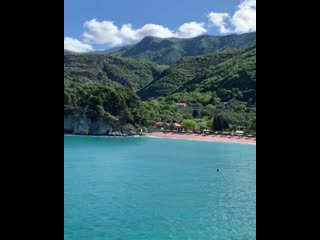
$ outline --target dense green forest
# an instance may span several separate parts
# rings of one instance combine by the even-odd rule
[[[134,60],[110,56],[106,56],[94,54],[70,54],[70,52],[64,55],[64,76],[75,79],[88,81],[91,80],[109,84],[110,81],[118,83],[135,91],[145,86],[158,77],[163,69],[162,67],[150,62],[136,61]]]
[[[254,42],[251,38],[249,42],[244,40],[234,48],[228,48],[212,54],[190,57],[183,57],[170,66],[159,65],[155,63],[101,54],[74,54],[65,50],[64,63],[64,111],[66,116],[77,112],[84,112],[93,119],[98,117],[106,119],[108,122],[124,126],[131,129],[151,126],[158,121],[170,123],[169,128],[172,128],[174,123],[181,123],[190,130],[211,129],[219,131],[228,130],[242,130],[255,133],[256,125],[256,46],[248,44]],[[177,107],[176,103],[185,103],[187,107]],[[168,41],[185,42],[178,39],[169,39]],[[243,48],[235,48],[247,44],[251,46]],[[230,40],[229,45],[235,44],[235,40]],[[198,41],[196,38],[188,41]],[[132,49],[132,45],[125,49]],[[234,39],[233,34],[229,38]]]
[[[256,43],[256,33],[248,33],[239,35],[234,34],[225,36],[211,36],[205,35],[190,39],[178,39],[176,38],[164,39],[152,37],[147,37],[137,44],[120,48],[111,49],[105,52],[99,52],[103,54],[106,54],[139,60],[145,60],[154,62],[161,65],[171,65],[175,63],[183,57],[204,55],[214,53],[228,49],[244,48],[252,45]]]
[[[202,92],[211,91],[218,92],[220,98],[221,97],[227,99],[226,94],[223,89],[230,91],[234,88],[243,91],[246,89],[255,90],[255,71],[256,67],[255,63],[256,51],[256,47],[254,46],[245,49],[229,50],[223,51],[216,54],[206,55],[206,56],[182,58],[180,61],[163,72],[161,77],[157,79],[144,88],[139,91],[139,95],[143,98],[147,98],[163,96],[167,96],[171,94],[183,92],[198,91]],[[235,94],[230,93],[231,99]]]

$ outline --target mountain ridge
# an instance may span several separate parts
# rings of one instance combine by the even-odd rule
[[[81,54],[92,54],[109,55],[133,59],[136,60],[148,61],[156,63],[160,65],[172,65],[178,61],[181,57],[206,55],[228,49],[235,49],[248,47],[256,44],[256,32],[250,32],[252,33],[236,34],[232,34],[220,36],[207,35],[203,35],[193,38],[162,38],[147,36],[137,43],[121,47],[117,47],[102,51],[95,51]],[[72,54],[69,51],[68,55]],[[66,49],[65,54],[66,56]]]
[[[224,39],[226,48],[222,48],[213,53],[194,56],[181,56],[175,63],[165,66],[158,65],[157,63],[115,56],[112,51],[107,54],[92,53],[78,54],[66,51],[64,56],[65,112],[65,131],[76,133],[82,129],[91,134],[106,134],[106,128],[121,129],[138,129],[142,127],[149,127],[158,121],[172,123],[181,123],[188,120],[196,124],[194,129],[211,128],[213,119],[218,119],[222,117],[227,122],[226,129],[237,130],[243,130],[255,133],[256,111],[256,53],[255,34],[251,35],[252,41],[248,41],[248,35],[243,39],[232,36]],[[165,49],[177,43],[182,43],[190,47],[194,46],[190,51],[194,54],[201,52],[194,42],[204,41],[201,46],[206,50],[210,48],[203,43],[212,41],[211,36],[202,36],[188,41],[177,39],[167,39],[164,43],[163,39],[146,38],[141,47],[147,43],[147,49],[153,49],[156,53],[159,49]],[[136,47],[129,46],[125,49],[119,48],[114,51],[123,53],[129,50],[139,52]],[[186,107],[180,108],[175,104],[184,102]],[[166,57],[160,53],[159,57]]]
[[[245,48],[254,45],[256,42],[256,33],[235,34],[220,36],[202,35],[197,37],[188,39],[166,38],[146,37],[136,44],[129,47],[128,46],[106,53],[111,55],[139,60],[147,60],[162,65],[171,65],[177,62],[181,57],[205,55],[228,49]]]

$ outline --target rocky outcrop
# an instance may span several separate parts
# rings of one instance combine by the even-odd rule
[[[107,135],[113,131],[113,128],[106,120],[102,119],[93,120],[84,114],[72,114],[74,115],[70,115],[64,116],[64,132],[67,133],[83,135]]]

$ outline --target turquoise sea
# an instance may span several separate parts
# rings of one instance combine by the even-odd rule
[[[221,143],[139,137],[127,138],[64,136],[64,240],[213,240],[235,240],[256,239],[256,145]]]

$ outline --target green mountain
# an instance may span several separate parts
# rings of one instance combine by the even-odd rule
[[[256,32],[253,33],[249,33],[238,35],[234,34],[225,36],[211,36],[205,35],[190,39],[182,39],[174,38],[164,39],[152,37],[147,37],[135,45],[129,46],[122,48],[113,49],[103,52],[106,54],[139,60],[145,60],[154,62],[161,65],[171,65],[177,62],[181,57],[190,56],[195,56],[204,55],[217,52],[231,48],[243,48],[256,44]]]
[[[119,54],[114,54],[116,55],[120,55],[120,53],[125,51],[130,48],[134,46],[135,45],[126,45],[128,46],[120,47],[115,47],[107,50],[101,51],[95,51],[87,53],[84,54],[96,54],[107,55],[111,54],[110,55],[117,52]]]
[[[184,92],[201,91],[199,92],[216,91],[222,92],[222,90],[230,91],[233,89],[237,89],[247,94],[248,91],[255,92],[256,80],[256,47],[254,46],[244,49],[235,49],[223,51],[218,53],[204,56],[194,57],[187,57],[183,58],[173,66],[163,72],[161,77],[152,82],[147,86],[139,91],[138,94],[144,99],[153,98],[163,96],[168,96],[175,93]]]
[[[231,44],[230,40],[227,49],[206,55],[182,57],[175,63],[166,67],[150,62],[102,54],[76,54],[65,51],[64,60],[64,81],[65,91],[64,100],[65,122],[65,131],[73,133],[105,134],[108,129],[138,129],[151,126],[155,121],[161,121],[173,123],[187,121],[198,129],[211,128],[214,119],[218,122],[223,123],[225,129],[237,130],[241,129],[250,132],[255,132],[256,118],[256,45],[251,43],[249,47],[239,48],[239,39]],[[187,40],[175,39],[159,39],[151,38],[161,44],[181,43]],[[186,107],[180,108],[175,105],[180,102],[186,103]],[[192,54],[197,54],[201,51],[195,47]],[[233,38],[238,35],[231,35],[229,39]]]
[[[64,76],[69,78],[90,81],[95,81],[103,83],[109,83],[111,82],[120,84],[134,90],[137,90],[142,88],[158,77],[161,71],[161,67],[157,66],[156,64],[111,56],[108,56],[96,54],[68,54],[64,56]]]

